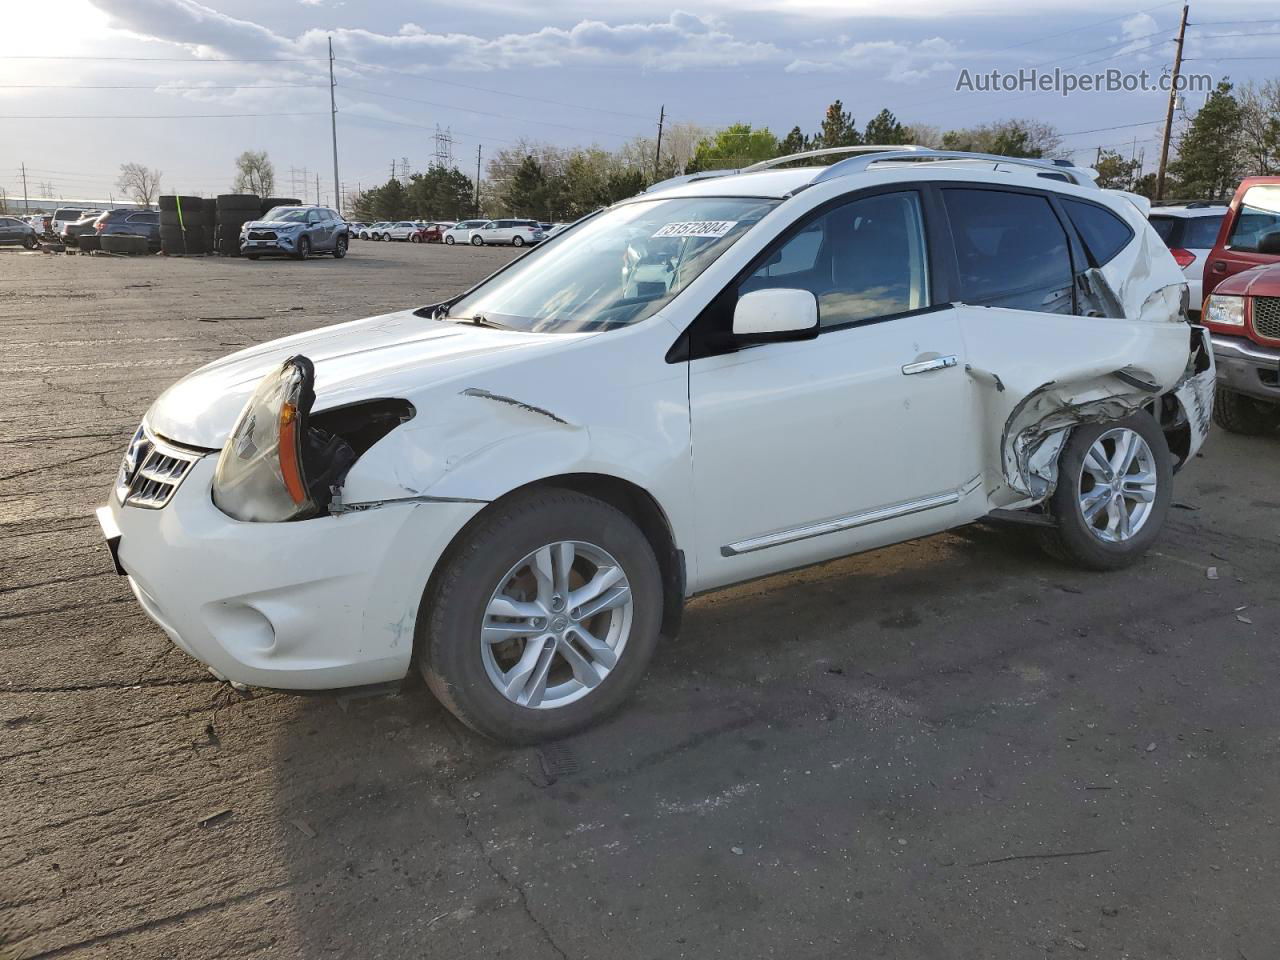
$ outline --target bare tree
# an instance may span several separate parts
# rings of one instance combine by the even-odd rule
[[[139,163],[130,162],[121,165],[117,187],[135,202],[144,207],[150,207],[159,191],[162,174],[161,170],[149,168]]]
[[[274,194],[275,175],[274,168],[265,151],[245,151],[237,157],[235,162],[237,171],[233,189],[238,192],[255,194],[261,197],[267,197]]]

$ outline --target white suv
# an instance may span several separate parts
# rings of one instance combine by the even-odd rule
[[[1150,211],[1149,219],[1156,231],[1169,248],[1172,255],[1182,270],[1188,284],[1191,314],[1198,317],[1202,308],[1204,271],[1209,255],[1213,249],[1224,218],[1230,209],[1226,205],[1196,202],[1186,204],[1155,207]]]
[[[470,241],[473,245],[496,244],[510,244],[516,246],[533,245],[544,239],[544,234],[540,223],[532,221],[504,219],[486,222],[471,232]]]
[[[832,165],[687,176],[600,211],[447,302],[321,329],[244,350],[193,372],[157,398],[130,445],[100,524],[139,601],[176,644],[226,679],[277,688],[328,688],[398,680],[415,664],[442,703],[478,732],[517,743],[564,735],[616,708],[636,686],[660,638],[677,633],[684,599],[712,589],[994,517],[1032,523],[1054,555],[1092,569],[1116,569],[1137,559],[1157,539],[1171,505],[1173,472],[1199,450],[1209,424],[1214,371],[1204,332],[1186,320],[1186,287],[1175,263],[1131,200],[1096,188],[1082,171],[1046,163],[907,149],[851,156]]]
[[[486,220],[465,220],[452,225],[442,233],[442,242],[448,245],[471,243],[472,232],[490,222]]]

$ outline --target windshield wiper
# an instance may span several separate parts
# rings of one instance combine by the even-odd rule
[[[498,329],[508,330],[513,329],[507,325],[501,323],[490,319],[481,313],[470,317],[465,317],[449,318],[456,322],[463,323],[469,323],[473,325]]]

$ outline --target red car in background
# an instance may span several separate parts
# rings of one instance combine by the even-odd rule
[[[455,224],[452,222],[431,222],[426,225],[417,232],[411,239],[415,242],[442,242],[444,232]]]
[[[1280,177],[1248,177],[1239,185],[1206,263],[1203,284],[1205,295],[1201,321],[1211,332],[1217,370],[1216,421],[1227,431],[1258,435],[1280,426]]]

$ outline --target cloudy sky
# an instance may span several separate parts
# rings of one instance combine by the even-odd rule
[[[1181,3],[1099,0],[685,0],[671,9],[632,0],[464,0],[41,0],[4,0],[0,36],[0,189],[21,196],[20,165],[26,163],[28,190],[66,197],[106,197],[121,163],[135,160],[164,170],[166,190],[213,193],[229,190],[234,156],[244,149],[266,149],[275,162],[282,191],[313,193],[318,172],[322,199],[332,197],[327,44],[332,36],[337,63],[341,174],[345,189],[386,181],[393,158],[417,169],[431,161],[436,125],[451,130],[458,165],[473,170],[478,146],[488,154],[521,140],[614,147],[639,134],[651,135],[663,104],[671,121],[715,126],[743,120],[783,134],[797,123],[811,133],[831,99],[840,98],[861,124],[886,105],[903,120],[947,128],[1018,115],[1054,123],[1079,161],[1088,160],[1097,146],[1146,150],[1150,168],[1164,111],[1164,94],[957,93],[958,74],[1041,65],[1091,73],[1113,68],[1160,70],[1169,63]],[[1280,9],[1252,0],[1198,0],[1193,5],[1185,69],[1243,80],[1280,76]]]

